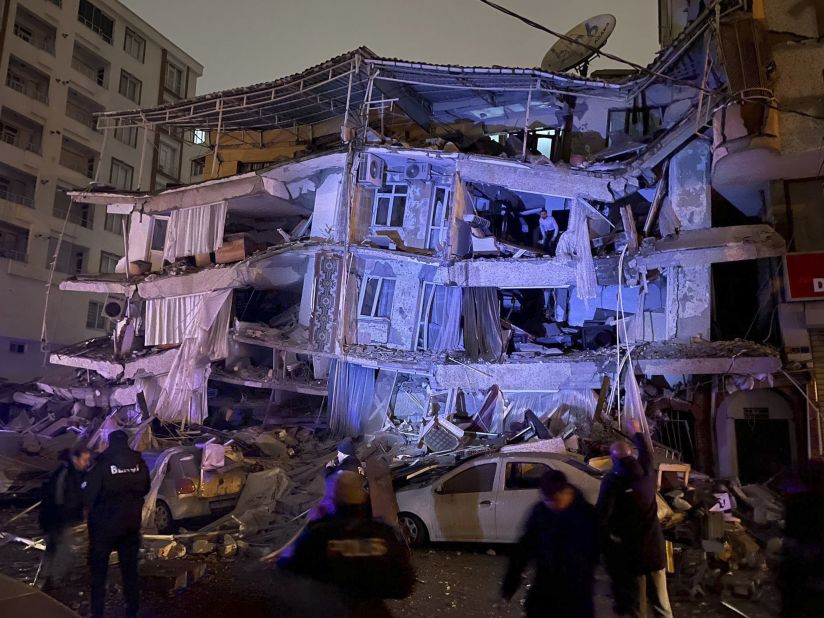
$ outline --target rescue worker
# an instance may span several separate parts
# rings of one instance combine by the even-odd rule
[[[53,588],[62,581],[72,566],[73,558],[74,537],[73,528],[84,521],[82,485],[91,460],[91,452],[84,446],[77,446],[63,453],[61,465],[52,473],[44,485],[41,505],[39,511],[39,523],[42,530],[46,535],[46,550],[43,563],[43,590]]]
[[[655,617],[673,618],[667,588],[665,543],[657,512],[656,478],[651,455],[651,446],[641,431],[640,422],[636,419],[628,419],[627,428],[638,450],[638,459],[633,456],[631,445],[625,442],[616,442],[611,446],[612,470],[602,481],[597,507],[601,521],[608,570],[612,580],[616,614],[631,613],[636,616],[647,616],[649,604]]]
[[[106,582],[110,553],[117,549],[120,564],[126,608],[126,616],[133,617],[137,615],[139,603],[138,574],[138,554],[141,541],[140,532],[143,501],[150,488],[150,478],[147,466],[140,454],[128,447],[128,434],[117,429],[108,436],[109,445],[87,476],[85,500],[89,508],[89,533],[90,547],[89,556],[92,582],[91,587],[91,614],[93,618],[103,617],[106,593]]]
[[[534,506],[527,520],[524,531],[510,558],[509,566],[504,578],[501,594],[506,601],[510,600],[520,585],[522,572],[530,562],[535,562],[535,575],[526,600],[526,617],[553,616],[576,618],[590,618],[594,615],[593,594],[594,571],[599,558],[597,518],[595,510],[569,482],[561,471],[549,470],[540,479],[541,501]]]
[[[296,540],[281,555],[277,562],[278,567],[327,585],[332,585],[339,593],[351,616],[377,617],[391,615],[383,600],[387,598],[402,599],[411,594],[415,578],[409,552],[395,528],[387,524],[373,520],[368,516],[366,491],[358,474],[347,470],[334,472],[327,480],[327,493],[331,497],[332,509],[308,524]]]
[[[361,477],[365,478],[365,471],[361,462],[356,455],[356,450],[353,442],[350,438],[346,438],[337,445],[337,453],[336,458],[327,463],[324,472],[327,477],[338,471],[348,471],[358,473]]]

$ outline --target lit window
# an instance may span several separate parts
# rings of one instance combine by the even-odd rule
[[[197,129],[193,131],[193,135],[192,140],[195,145],[208,145],[209,133],[205,130]]]
[[[403,226],[405,210],[407,189],[407,185],[403,184],[392,184],[381,187],[376,193],[373,208],[372,226],[383,227],[399,228]]]
[[[360,315],[366,317],[374,317],[387,318],[391,317],[391,313],[395,284],[395,279],[382,277],[367,277],[361,290],[360,309]]]

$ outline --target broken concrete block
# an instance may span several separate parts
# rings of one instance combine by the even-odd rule
[[[275,512],[284,514],[295,517],[307,510],[318,500],[317,496],[303,492],[296,492],[280,498],[275,506]]]
[[[177,559],[183,558],[187,552],[186,548],[183,544],[176,541],[172,541],[163,547],[158,551],[158,557],[164,560]]]
[[[238,545],[234,538],[230,534],[225,534],[222,539],[222,543],[219,548],[219,553],[222,558],[233,558],[238,552]]]
[[[211,553],[216,549],[216,544],[206,539],[197,539],[192,543],[192,547],[190,553],[193,555],[203,555]]]
[[[20,449],[27,454],[36,455],[43,449],[38,437],[31,433],[27,433],[23,435]]]
[[[261,434],[255,441],[256,446],[268,457],[277,458],[288,458],[288,446],[285,444],[275,436],[271,434]]]

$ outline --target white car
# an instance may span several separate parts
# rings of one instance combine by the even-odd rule
[[[433,480],[424,478],[416,484],[414,478],[409,485],[396,488],[400,526],[410,545],[419,546],[427,541],[448,541],[498,543],[514,543],[520,538],[527,515],[539,499],[538,481],[547,470],[555,469],[564,473],[571,484],[578,488],[589,503],[596,504],[600,487],[600,472],[567,455],[535,452],[499,452],[475,457]]]

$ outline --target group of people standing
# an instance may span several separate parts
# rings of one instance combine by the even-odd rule
[[[612,582],[615,614],[672,618],[666,583],[666,558],[664,537],[657,515],[656,483],[649,445],[636,421],[628,423],[638,454],[636,459],[628,442],[615,442],[610,449],[614,469],[603,479],[597,506],[590,505],[559,471],[548,471],[541,479],[540,487],[542,499],[532,510],[521,538],[513,553],[502,587],[502,596],[508,600],[517,592],[523,570],[532,561],[535,566],[535,577],[526,599],[527,617],[548,615],[581,618],[594,617],[594,571],[603,552]]]
[[[91,452],[86,447],[76,447],[68,453],[62,465],[53,472],[45,485],[39,515],[40,526],[46,535],[46,551],[42,570],[44,589],[53,588],[59,585],[73,568],[74,529],[87,517],[89,537],[89,563],[91,574],[91,618],[102,618],[105,609],[106,585],[110,554],[117,550],[122,578],[127,617],[137,616],[139,603],[138,562],[143,501],[150,488],[150,478],[147,466],[140,454],[129,447],[127,433],[115,430],[108,437],[108,447],[92,466]]]

